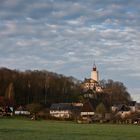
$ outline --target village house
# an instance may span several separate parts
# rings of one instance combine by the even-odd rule
[[[75,119],[79,116],[80,112],[80,110],[83,105],[82,103],[54,103],[56,104],[52,104],[50,108],[50,116],[53,117],[61,119],[73,119],[71,118]]]
[[[117,111],[116,116],[121,116],[119,117],[123,119],[127,117],[131,114],[131,108],[129,106],[125,105],[120,105],[118,109],[118,113]]]
[[[4,96],[0,96],[0,116],[12,116],[13,114],[13,108],[11,104],[10,100],[6,99]]]
[[[78,123],[88,123],[92,122],[94,114],[95,114],[94,111],[93,107],[92,106],[89,101],[86,101],[83,105],[80,111],[80,116],[78,120]]]
[[[1,105],[0,110],[0,116],[12,116],[13,114],[13,107],[5,106],[2,107]]]
[[[127,104],[121,104],[115,105],[111,107],[112,112],[114,113],[117,112],[115,113],[120,113],[125,114],[126,112],[126,114],[130,113],[134,113],[139,111],[139,104],[135,102],[137,101],[130,101],[132,102],[128,102]]]
[[[121,104],[112,106],[112,112],[115,116],[114,117],[120,121],[125,121],[127,123],[131,123],[138,122],[136,123],[140,122],[140,104],[135,102],[136,101],[132,101],[126,104]]]
[[[72,117],[73,105],[70,103],[55,103],[57,104],[52,104],[50,108],[50,116],[57,118],[68,119]]]
[[[15,112],[15,115],[30,115],[30,112],[26,110],[26,108],[22,106],[20,106],[15,110],[14,114]]]

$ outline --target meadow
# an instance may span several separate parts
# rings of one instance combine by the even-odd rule
[[[0,140],[126,140],[139,140],[140,138],[140,126],[136,125],[126,125],[106,124],[78,124],[74,122],[53,121],[44,121],[46,120],[40,121],[33,121],[25,119],[6,119],[0,118]]]

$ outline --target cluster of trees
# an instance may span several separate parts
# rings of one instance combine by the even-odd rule
[[[5,68],[0,68],[0,96],[2,96],[11,101],[12,101],[15,106],[23,105],[25,106],[29,104],[36,103],[41,104],[46,106],[50,106],[53,103],[64,102],[78,102],[84,100],[83,95],[86,94],[82,92],[81,82],[78,80],[72,77],[67,77],[63,75],[58,74],[46,71],[37,71],[39,70],[32,71],[28,70],[24,72],[23,72],[16,70],[12,70]],[[125,103],[131,100],[130,94],[127,91],[126,87],[120,82],[116,82],[112,80],[103,80],[100,82],[104,89],[102,93],[93,93],[93,91],[86,91],[93,94],[93,98],[89,100],[93,103],[93,106],[97,107],[100,103],[104,104],[106,108],[108,108],[112,105],[116,103]]]
[[[95,92],[91,90],[86,91],[85,95],[86,94],[92,94],[92,98],[90,98],[90,102],[92,103],[94,107],[96,107],[101,104],[103,104],[108,111],[112,105],[117,104],[126,104],[132,100],[130,95],[128,91],[127,90],[127,89],[122,82],[110,80],[103,80],[101,81],[100,82],[100,83],[103,88],[103,92],[100,93],[96,92]]]
[[[4,96],[7,99],[12,100],[15,106],[22,105],[26,106],[25,105],[33,103],[37,103],[42,104],[48,106],[53,103],[62,102],[77,102],[79,99],[81,93],[80,82],[74,78],[72,77],[68,77],[54,73],[46,71],[37,71],[39,70],[32,71],[28,70],[24,72],[21,72],[16,70],[12,70],[5,68],[1,68],[0,71],[0,96]]]

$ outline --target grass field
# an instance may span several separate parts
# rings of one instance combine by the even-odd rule
[[[16,119],[0,119],[0,140],[139,140],[140,138],[140,126],[136,125],[124,125],[104,124],[77,124],[73,122],[68,122],[48,121],[35,121]]]

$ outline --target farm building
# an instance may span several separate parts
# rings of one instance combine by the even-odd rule
[[[52,104],[50,108],[50,114],[52,117],[59,118],[71,118],[72,116],[73,107],[72,104],[68,103],[55,103],[57,104]]]

